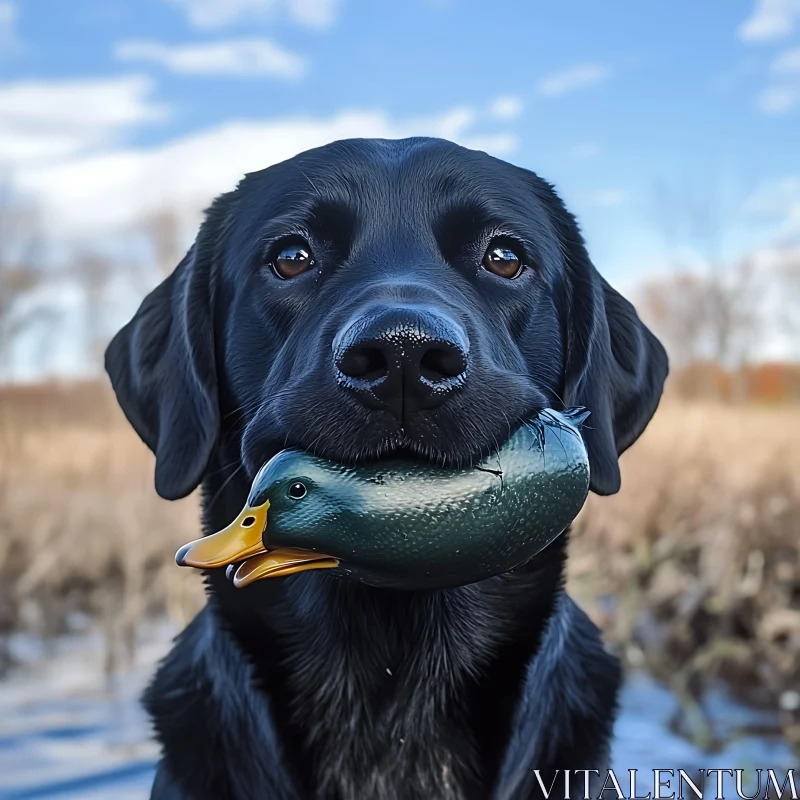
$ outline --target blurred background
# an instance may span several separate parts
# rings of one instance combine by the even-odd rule
[[[152,457],[123,420],[101,370],[102,349],[146,293],[174,268],[193,239],[203,208],[245,174],[340,137],[442,136],[532,169],[553,183],[581,222],[595,264],[628,297],[669,348],[673,370],[662,406],[640,442],[623,457],[623,490],[613,498],[592,497],[576,524],[571,545],[570,586],[629,668],[613,762],[617,768],[796,767],[800,748],[800,9],[798,0],[650,0],[564,1],[494,0],[148,0],[121,4],[93,0],[0,0],[0,798],[145,798],[157,753],[135,698],[169,641],[203,603],[200,577],[174,567],[173,551],[199,531],[196,497],[170,504],[156,498]]]

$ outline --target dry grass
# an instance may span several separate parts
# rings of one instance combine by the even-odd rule
[[[644,665],[671,684],[684,700],[695,735],[707,745],[712,733],[697,702],[709,678],[720,677],[751,701],[784,708],[782,722],[786,734],[800,745],[800,718],[796,713],[800,683],[800,408],[737,408],[667,403],[638,442],[623,458],[623,490],[611,499],[592,496],[577,521],[571,547],[570,571],[571,589],[633,665]]]
[[[729,408],[669,402],[661,409],[641,440],[623,458],[623,490],[613,498],[592,497],[575,525],[570,563],[570,588],[632,664],[645,664],[672,684],[695,714],[700,737],[709,733],[696,702],[704,678],[720,675],[755,700],[784,706],[785,732],[800,742],[792,691],[800,685],[800,410],[796,408]],[[102,618],[108,630],[109,669],[131,649],[139,622],[145,615],[168,612],[179,624],[187,621],[203,601],[198,574],[174,567],[174,549],[199,534],[196,499],[167,504],[155,495],[152,482],[153,458],[128,426],[107,389],[88,385],[69,388],[45,387],[0,392],[0,632],[22,627],[46,634],[66,629],[78,612]]]
[[[172,556],[179,545],[199,535],[198,511],[194,497],[173,504],[159,499],[153,489],[153,458],[127,424],[109,392],[93,385],[69,389],[49,388],[4,391],[0,397],[0,631],[22,627],[47,636],[62,631],[86,614],[102,619],[108,632],[108,665],[110,670],[121,657],[130,656],[139,622],[146,614],[167,612],[179,623],[187,621],[202,603],[202,583],[196,574],[176,568]]]

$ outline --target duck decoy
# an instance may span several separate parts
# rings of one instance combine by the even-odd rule
[[[546,547],[568,527],[585,503],[589,488],[589,461],[580,429],[589,412],[583,409],[560,411],[546,409],[517,429],[499,450],[470,467],[446,468],[412,460],[388,459],[348,466],[293,449],[279,451],[256,474],[246,504],[235,520],[225,529],[182,546],[175,555],[178,565],[206,569],[225,567],[235,586],[241,588],[263,578],[288,576],[306,570],[325,569],[376,586],[409,589],[445,588],[477,581],[517,568]]]

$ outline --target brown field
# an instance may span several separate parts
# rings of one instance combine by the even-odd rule
[[[732,407],[666,402],[642,437],[622,458],[623,490],[612,498],[591,497],[575,524],[569,565],[571,590],[631,665],[648,667],[682,696],[694,735],[705,744],[711,744],[711,730],[696,700],[709,679],[722,678],[738,694],[755,703],[784,708],[781,721],[785,735],[800,746],[800,578],[800,407]]]
[[[179,623],[187,622],[202,603],[202,583],[197,574],[176,567],[172,556],[179,545],[198,535],[198,510],[194,496],[172,504],[157,497],[153,488],[153,457],[130,428],[106,387],[87,384],[71,387],[48,386],[7,389],[0,394],[0,633],[20,627],[47,635],[63,632],[84,614],[100,618],[108,633],[108,665],[111,669],[120,658],[130,657],[138,624],[144,615],[166,612]]]
[[[796,706],[800,681],[800,409],[796,407],[729,407],[666,402],[641,440],[623,458],[623,490],[613,498],[592,497],[574,527],[570,565],[570,589],[605,630],[610,643],[634,666],[646,666],[671,684],[693,716],[696,736],[711,735],[695,702],[706,679],[719,676],[751,700],[783,708],[784,731],[800,743]],[[87,615],[102,620],[108,635],[108,668],[132,654],[138,622],[146,615],[164,613],[183,624],[202,603],[202,581],[193,571],[177,569],[172,558],[176,547],[199,534],[196,498],[170,504],[156,497],[152,483],[153,458],[126,423],[108,390],[93,383],[69,387],[47,386],[6,389],[0,392],[0,669],[2,673],[4,633],[21,628],[48,635],[67,630]]]

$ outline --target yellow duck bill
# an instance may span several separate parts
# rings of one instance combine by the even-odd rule
[[[308,570],[338,567],[338,560],[306,550],[285,547],[265,552],[249,558],[239,565],[232,565],[228,567],[228,574],[237,588],[242,588],[262,578],[285,576]]]
[[[178,565],[206,569],[228,566],[235,586],[241,588],[262,578],[273,577],[282,577],[306,570],[337,567],[339,562],[325,555],[297,548],[281,548],[269,549],[264,546],[262,537],[267,525],[267,514],[270,504],[267,500],[263,505],[252,507],[247,505],[230,525],[217,533],[189,542],[177,551],[175,558]]]

